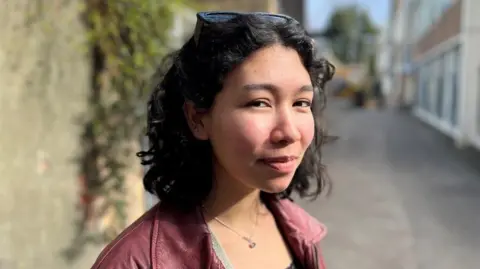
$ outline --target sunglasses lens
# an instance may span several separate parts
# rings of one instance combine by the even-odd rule
[[[219,23],[228,21],[238,16],[240,14],[232,13],[223,13],[219,12],[217,13],[213,12],[211,13],[203,13],[202,16],[205,21],[212,23]],[[268,20],[275,22],[281,22],[286,20],[286,17],[278,15],[271,14],[265,13],[256,13],[256,16],[257,15]]]
[[[280,16],[279,16],[272,15],[268,16],[268,19],[274,22],[283,22],[287,21],[287,18]]]
[[[207,24],[212,23],[223,23],[233,19],[242,14],[241,13],[219,12],[201,12],[197,14],[198,19],[195,29],[193,38],[196,45],[198,45],[203,26],[206,22]],[[288,21],[289,17],[285,16],[266,13],[256,12],[258,13],[250,13],[250,14],[258,16],[275,23],[284,22]]]

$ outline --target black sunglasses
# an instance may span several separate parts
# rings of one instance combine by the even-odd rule
[[[223,23],[236,18],[237,17],[243,15],[248,15],[259,16],[273,22],[284,22],[289,21],[294,19],[286,15],[268,13],[264,12],[253,12],[249,13],[235,12],[225,12],[220,11],[216,12],[201,12],[197,13],[197,20],[193,36],[194,38],[195,45],[198,46],[199,41],[202,30],[205,25]]]

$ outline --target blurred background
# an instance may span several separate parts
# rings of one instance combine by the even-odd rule
[[[315,39],[319,54],[332,62],[338,68],[335,77],[327,86],[329,100],[326,116],[327,129],[340,138],[325,148],[325,161],[334,186],[333,193],[314,202],[299,201],[301,205],[329,227],[329,234],[323,246],[328,268],[387,269],[476,269],[480,268],[480,107],[480,55],[475,47],[480,44],[479,0],[196,0],[66,0],[10,1],[0,0],[2,7],[0,11],[0,176],[0,269],[26,269],[89,268],[105,244],[155,203],[155,199],[143,191],[142,178],[144,171],[134,154],[144,145],[145,103],[163,57],[183,44],[192,34],[197,10],[265,11],[288,14],[301,22]]]

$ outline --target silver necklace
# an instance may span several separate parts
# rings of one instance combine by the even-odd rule
[[[244,235],[237,231],[227,224],[218,218],[217,217],[213,217],[213,219],[226,228],[237,235],[248,243],[249,248],[253,249],[254,248],[256,247],[256,242],[252,240],[253,236],[253,233],[248,237]],[[258,223],[258,212],[256,216],[255,225],[254,227],[255,229]],[[204,206],[202,206],[205,212],[208,212]]]
[[[251,248],[255,248],[256,244],[256,242],[252,240],[253,234],[252,235],[248,237],[241,234],[231,227],[216,217],[214,217],[214,221],[215,220],[222,225],[239,236],[241,238],[247,242],[250,249]]]

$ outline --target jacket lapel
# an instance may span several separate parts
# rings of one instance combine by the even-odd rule
[[[200,210],[196,210],[189,212],[182,212],[168,206],[160,206],[157,212],[157,217],[153,228],[155,232],[152,241],[151,256],[153,269],[178,268],[199,268],[224,269],[222,264],[218,259],[213,249],[210,233],[202,215]]]
[[[272,195],[267,195],[264,200],[270,210],[275,218],[278,226],[281,232],[284,236],[295,257],[300,261],[305,268],[313,268],[317,267],[322,263],[318,259],[319,255],[317,245],[326,235],[327,231],[325,226],[316,219],[311,216],[302,208],[288,199],[279,199]]]

